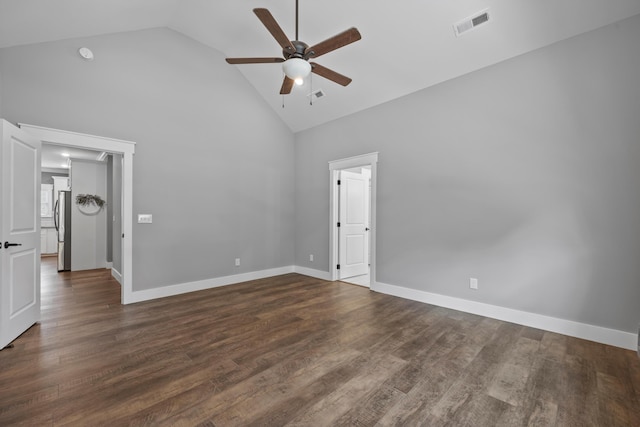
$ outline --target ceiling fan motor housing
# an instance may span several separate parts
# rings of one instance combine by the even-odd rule
[[[295,52],[291,52],[291,51],[287,49],[283,49],[283,57],[286,59],[295,58],[299,58],[303,59],[308,60],[308,56],[312,56],[313,52],[308,52],[309,55],[305,56],[305,51],[310,46],[301,41],[291,41],[291,42],[295,49]]]

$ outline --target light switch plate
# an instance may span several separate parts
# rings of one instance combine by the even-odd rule
[[[151,224],[152,222],[152,214],[138,214],[138,223],[143,224]]]

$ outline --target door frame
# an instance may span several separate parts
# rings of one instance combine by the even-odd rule
[[[339,220],[339,194],[337,182],[339,178],[339,174],[340,170],[366,166],[370,166],[371,170],[371,182],[370,241],[370,289],[373,289],[376,282],[376,235],[377,231],[376,224],[377,188],[377,172],[378,152],[374,152],[347,158],[329,161],[330,192],[329,199],[330,203],[329,226],[329,259],[331,264],[329,269],[332,281],[338,280],[339,276],[337,267],[338,263],[338,244],[339,244],[337,223]]]
[[[123,159],[122,170],[122,227],[123,237],[121,241],[122,247],[122,263],[121,304],[128,304],[134,302],[133,293],[132,257],[133,241],[132,235],[133,221],[132,191],[133,185],[133,156],[135,152],[135,142],[73,132],[19,123],[19,127],[40,140],[44,143],[80,148],[91,149],[98,151],[121,154]]]

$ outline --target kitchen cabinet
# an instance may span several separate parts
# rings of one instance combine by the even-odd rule
[[[70,191],[70,179],[69,177],[61,176],[53,176],[54,183],[53,187],[54,193],[54,199],[57,199],[58,193],[60,191]]]
[[[55,228],[41,228],[41,254],[53,254],[57,253],[57,233]]]

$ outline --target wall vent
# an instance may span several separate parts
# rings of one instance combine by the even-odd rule
[[[453,25],[456,36],[458,37],[467,32],[474,29],[479,26],[489,21],[490,17],[489,10],[485,9]]]

